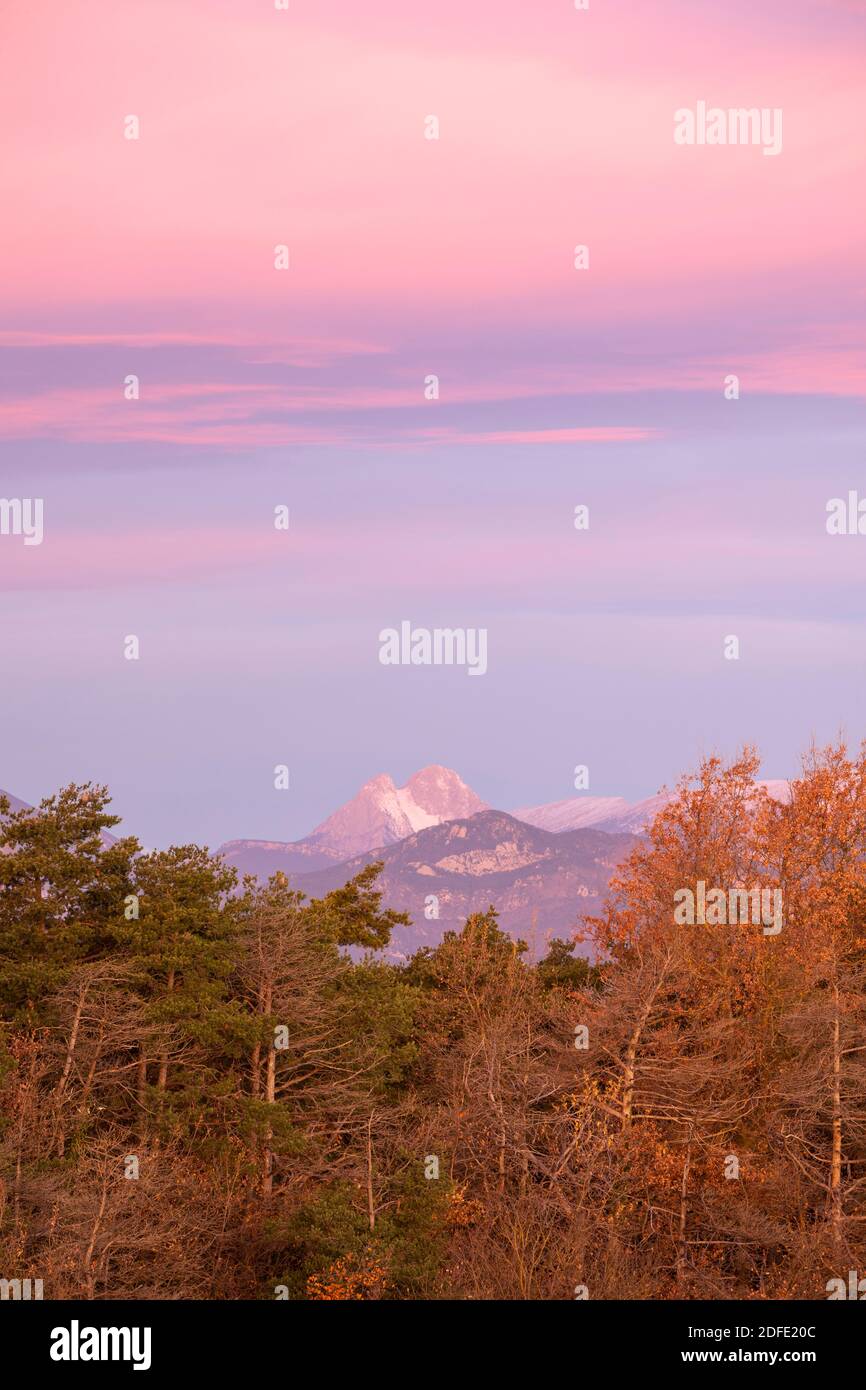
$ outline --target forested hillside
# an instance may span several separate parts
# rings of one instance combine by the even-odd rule
[[[0,1276],[43,1280],[45,1299],[515,1299],[826,1298],[827,1281],[866,1267],[866,860],[866,756],[837,747],[807,757],[788,806],[756,789],[758,757],[748,749],[730,766],[710,758],[682,786],[616,874],[604,912],[584,926],[598,966],[587,966],[580,941],[556,941],[538,965],[497,926],[496,905],[401,965],[376,957],[403,917],[382,907],[375,864],[319,900],[306,900],[280,875],[263,888],[193,844],[147,853],[118,830],[105,787],[69,786],[34,810],[0,811]],[[685,925],[675,919],[676,894],[695,885],[781,892],[782,930],[751,923]]]

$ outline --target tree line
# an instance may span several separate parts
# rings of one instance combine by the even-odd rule
[[[0,1278],[42,1280],[46,1299],[512,1299],[827,1298],[828,1281],[866,1272],[866,748],[853,755],[841,744],[808,753],[787,804],[771,800],[756,782],[759,758],[749,747],[728,763],[709,757],[690,775],[614,875],[604,909],[535,961],[498,927],[495,906],[405,961],[385,955],[392,927],[409,919],[383,906],[375,864],[323,899],[307,900],[281,874],[261,885],[194,844],[145,853],[133,836],[118,837],[106,787],[72,786],[16,814],[0,801]],[[771,936],[752,923],[684,925],[674,920],[675,895],[699,882],[721,890],[763,888],[782,894],[783,928]]]

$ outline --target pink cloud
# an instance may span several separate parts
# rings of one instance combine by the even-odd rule
[[[346,443],[386,446],[437,444],[549,444],[641,440],[653,437],[655,431],[640,427],[611,425],[522,430],[468,431],[450,425],[365,425],[362,412],[386,407],[427,409],[435,414],[435,404],[424,405],[420,388],[384,390],[279,387],[269,383],[165,382],[145,384],[143,400],[124,401],[121,389],[65,389],[0,402],[0,438],[51,438],[83,442],[162,442],[231,449],[292,443],[321,444]],[[301,412],[320,413],[322,422],[292,424],[288,420],[260,418],[267,413],[288,417]],[[483,387],[461,393],[462,400],[487,400]]]
[[[306,339],[269,342],[267,333],[260,330],[244,334],[200,333],[177,331],[69,331],[0,329],[0,348],[85,348],[108,346],[137,348],[216,347],[247,349],[246,361],[255,362],[317,367],[330,363],[341,357],[374,355],[387,351],[383,345],[352,339]]]
[[[759,352],[734,351],[712,358],[690,358],[669,352],[665,361],[633,356],[569,369],[555,366],[502,369],[498,374],[446,377],[441,402],[425,402],[422,375],[385,364],[381,383],[346,385],[331,381],[292,383],[240,380],[153,380],[144,375],[138,402],[123,399],[123,378],[110,387],[72,386],[0,398],[0,439],[34,438],[97,443],[144,442],[228,449],[288,444],[351,444],[394,447],[452,444],[482,445],[638,441],[658,436],[649,426],[611,424],[467,429],[440,417],[440,411],[464,404],[488,404],[645,391],[705,391],[720,395],[725,378],[733,371],[739,378],[742,393],[862,395],[866,386],[866,354],[853,335],[832,328],[817,335],[812,343]],[[401,411],[389,424],[364,418],[372,412]],[[78,345],[74,334],[62,338],[67,345]]]
[[[470,432],[450,430],[446,427],[429,429],[418,433],[424,441],[432,443],[471,444],[551,444],[574,443],[606,443],[642,441],[657,437],[659,432],[650,428],[623,426],[588,426],[556,429],[512,430]]]

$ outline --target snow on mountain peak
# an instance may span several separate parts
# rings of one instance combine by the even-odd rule
[[[450,820],[468,817],[485,808],[484,803],[466,786],[454,771],[434,764],[415,772],[404,787],[397,787],[389,774],[381,773],[365,783],[356,796],[318,826],[307,839],[307,844],[347,857],[392,843],[418,831]]]
[[[589,827],[626,813],[629,809],[629,804],[623,797],[602,797],[589,796],[565,800],[534,807],[519,808],[511,813],[517,819],[531,825],[557,833],[564,831]]]
[[[675,792],[665,791],[632,804],[620,797],[599,797],[585,796],[512,811],[514,817],[536,827],[555,833],[593,826],[605,832],[639,834],[649,826],[655,817],[675,796]],[[791,796],[790,782],[772,779],[757,782],[773,800],[788,802]]]
[[[413,774],[403,790],[408,793],[417,806],[432,815],[438,817],[438,821],[468,817],[485,808],[485,805],[454,771],[440,765],[430,765]]]

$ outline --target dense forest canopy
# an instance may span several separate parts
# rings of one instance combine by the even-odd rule
[[[0,1275],[43,1280],[45,1298],[533,1299],[824,1298],[829,1280],[866,1267],[866,857],[866,757],[837,746],[808,754],[788,804],[771,801],[756,784],[759,757],[749,748],[729,764],[710,757],[681,787],[613,878],[605,911],[536,962],[498,927],[495,906],[405,962],[381,954],[400,915],[383,907],[375,865],[321,900],[307,901],[279,874],[266,885],[244,879],[195,844],[144,853],[134,837],[118,838],[105,787],[69,786],[31,811],[0,804]],[[676,895],[699,885],[727,893],[758,889],[780,894],[781,931],[750,921],[675,921]],[[594,966],[579,953],[590,942]]]

